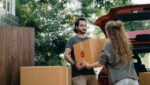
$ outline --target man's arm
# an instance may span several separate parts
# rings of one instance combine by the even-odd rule
[[[71,49],[69,48],[65,48],[64,56],[65,60],[71,64],[75,64],[76,63],[72,60],[71,55]]]

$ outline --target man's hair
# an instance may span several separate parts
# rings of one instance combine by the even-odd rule
[[[88,21],[84,18],[80,18],[76,20],[75,25],[73,30],[76,34],[78,30],[77,29],[78,24],[79,26],[79,21],[86,21],[86,22]]]

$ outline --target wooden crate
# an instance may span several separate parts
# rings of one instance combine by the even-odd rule
[[[71,85],[72,78],[71,77],[71,67],[59,66],[32,66],[30,67],[21,67],[21,84],[19,85]]]

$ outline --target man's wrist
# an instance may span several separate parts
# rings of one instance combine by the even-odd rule
[[[76,66],[76,63],[73,63],[72,66]]]
[[[72,66],[74,68],[78,67],[77,66],[76,67],[77,63],[73,63]]]

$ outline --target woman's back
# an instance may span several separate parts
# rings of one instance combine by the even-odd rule
[[[113,44],[110,42],[108,42],[105,47],[104,49],[104,53],[103,54],[105,55],[102,55],[100,60],[100,64],[103,64],[103,61],[106,61],[105,64],[108,69],[108,73],[110,78],[110,82],[115,83],[120,80],[124,78],[127,78],[138,79],[136,72],[134,68],[134,66],[132,60],[131,60],[128,62],[122,62],[122,61],[117,53],[115,52]]]

